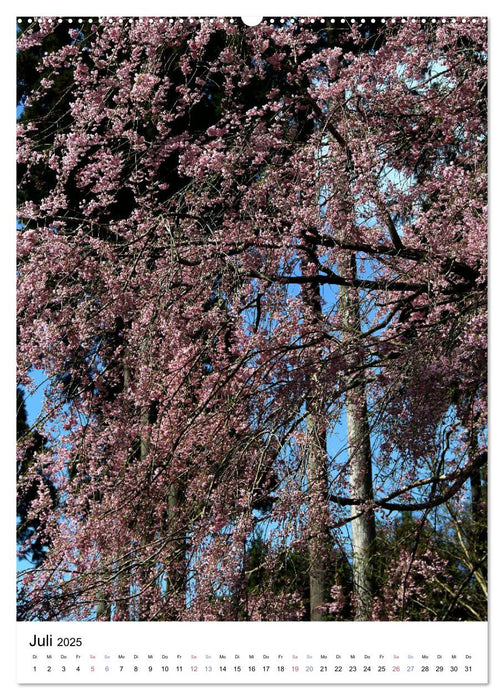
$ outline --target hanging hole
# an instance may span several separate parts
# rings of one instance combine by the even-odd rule
[[[256,26],[261,22],[263,18],[261,17],[241,17],[242,22],[246,25],[249,26]]]

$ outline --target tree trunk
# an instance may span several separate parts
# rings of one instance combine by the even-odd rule
[[[111,616],[111,606],[106,589],[99,590],[99,597],[97,605],[96,618],[98,620],[105,621],[109,621]]]
[[[310,597],[310,620],[315,621],[320,621],[324,619],[324,612],[323,607],[328,601],[327,597],[330,581],[331,559],[331,544],[329,526],[327,458],[326,433],[321,417],[316,409],[317,400],[312,398],[307,403],[306,433],[308,446],[306,463],[308,498],[308,529],[309,533],[308,546]]]
[[[472,471],[470,477],[471,499],[472,536],[473,546],[474,564],[476,568],[476,578],[480,572],[482,579],[482,583],[486,590],[487,572],[487,505],[486,482],[486,462],[482,467],[478,467]],[[478,443],[474,430],[471,429],[470,460],[475,462],[478,451]]]
[[[145,505],[146,511],[143,526],[144,529],[140,539],[140,562],[143,558],[144,563],[140,563],[139,584],[140,591],[144,591],[147,595],[140,594],[138,603],[139,617],[139,621],[147,621],[151,619],[151,610],[148,601],[149,600],[148,589],[152,586],[156,585],[154,572],[155,562],[151,562],[147,555],[149,547],[154,538],[152,512],[150,505],[150,496],[149,492],[151,482],[152,468],[146,470],[147,476],[145,488],[146,488]],[[139,454],[140,462],[145,470],[145,463],[149,457],[150,447],[149,442],[143,435],[140,439]],[[150,422],[149,419],[149,409],[144,407],[141,412],[140,418],[142,426],[148,426]]]
[[[183,500],[183,487],[173,483],[168,489],[167,496],[167,511],[166,530],[171,539],[169,552],[170,564],[167,584],[168,592],[179,599],[174,610],[167,607],[163,610],[162,617],[164,621],[175,621],[180,619],[180,610],[185,607],[185,601],[187,585],[187,574],[186,565],[187,543],[186,530],[177,522],[176,518],[180,504]]]
[[[345,401],[348,441],[349,465],[349,477],[351,497],[369,504],[373,501],[372,468],[369,421],[364,378],[353,375],[347,379],[352,386],[346,392]],[[372,616],[373,599],[375,594],[375,567],[376,535],[374,511],[363,506],[351,506],[353,562],[353,586],[356,620],[370,620]],[[343,328],[343,341],[348,347],[347,355],[349,367],[359,367],[359,360],[361,328],[358,290],[352,287],[342,287],[340,289],[340,305]],[[355,255],[349,255],[341,273],[348,279],[354,279],[356,275]]]
[[[332,545],[329,524],[330,520],[327,458],[326,407],[318,385],[317,374],[321,360],[320,350],[316,350],[312,359],[313,364],[309,371],[309,389],[306,401],[306,474],[308,497],[308,553],[310,596],[310,621],[322,621],[324,617],[323,606],[327,604],[332,570]],[[318,333],[322,315],[319,283],[311,283],[303,286],[302,294],[306,309],[304,316],[307,329],[312,329],[314,333]]]

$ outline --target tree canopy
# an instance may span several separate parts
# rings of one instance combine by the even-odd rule
[[[334,24],[328,18],[276,20],[245,28],[239,19],[109,18],[79,23],[39,17],[18,33],[18,88],[23,110],[18,127],[18,382],[29,389],[31,369],[42,370],[50,380],[38,425],[39,449],[25,436],[20,442],[25,484],[39,484],[38,498],[30,498],[27,518],[45,537],[44,555],[19,577],[21,619],[197,620],[202,619],[485,619],[486,571],[486,147],[486,26],[481,19]]]

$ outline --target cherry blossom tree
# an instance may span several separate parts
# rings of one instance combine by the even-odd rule
[[[60,495],[56,505],[44,489],[30,505],[30,521],[40,523],[48,546],[43,562],[19,576],[23,619],[193,620],[198,619],[406,619],[419,600],[428,619],[482,613],[471,597],[485,587],[486,387],[486,27],[483,20],[385,21],[360,25],[317,18],[277,20],[245,28],[238,19],[101,18],[79,24],[39,17],[19,32],[19,82],[24,109],[18,134],[19,210],[18,272],[19,384],[31,388],[30,369],[42,369],[50,381],[37,430],[47,446],[31,459],[26,481],[45,478]],[[434,528],[443,513],[460,533],[467,512],[458,568],[441,548]],[[406,548],[397,546],[397,525],[405,516],[412,519]],[[386,544],[394,556],[383,573]],[[393,593],[401,585],[402,605]]]

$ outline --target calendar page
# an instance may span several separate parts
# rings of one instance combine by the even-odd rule
[[[165,685],[484,685],[488,683],[487,164],[488,20],[477,9],[461,15],[361,13],[349,6],[317,8],[203,12],[171,5],[163,10],[69,10],[69,14],[20,14],[15,18],[17,103],[17,530],[16,639],[18,685],[100,684]]]

